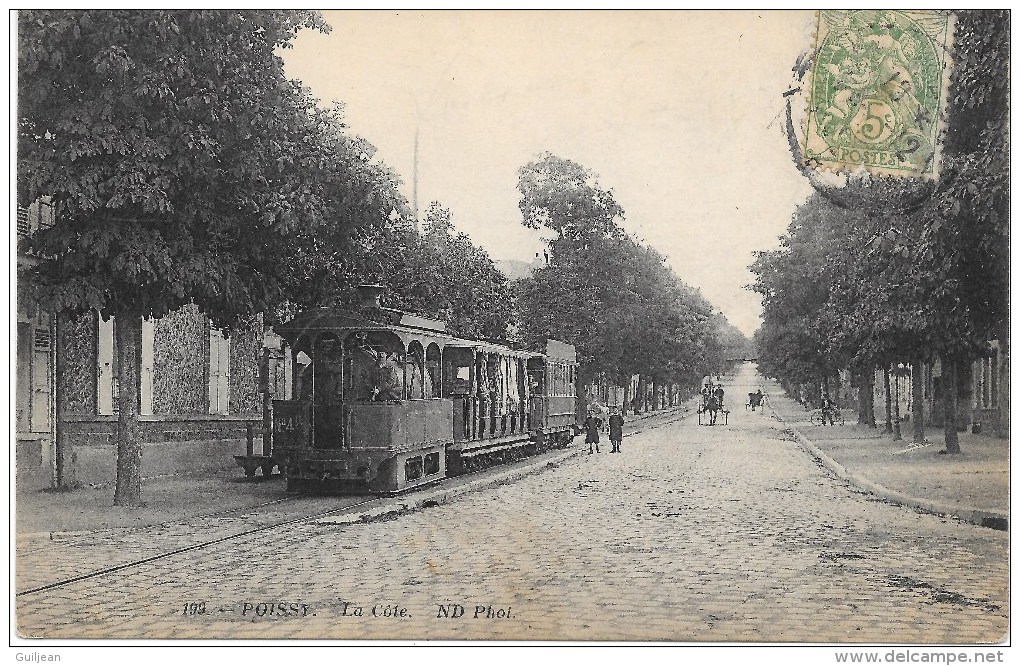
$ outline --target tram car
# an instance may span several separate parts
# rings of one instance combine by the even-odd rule
[[[293,356],[293,400],[273,400],[273,450],[291,490],[326,493],[365,492],[398,492],[482,467],[569,444],[577,430],[576,355],[573,346],[549,339],[543,352],[524,351],[497,344],[447,335],[445,323],[381,306],[382,286],[360,286],[361,309],[322,308],[306,312],[273,329],[288,342]]]

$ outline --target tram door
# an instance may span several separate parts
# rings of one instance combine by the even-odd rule
[[[547,380],[544,360],[540,358],[530,358],[527,363],[527,380],[530,384],[529,424],[532,429],[546,426],[545,418],[546,396],[547,391],[546,386]]]
[[[343,447],[343,407],[342,402],[343,356],[339,340],[331,334],[325,334],[316,341],[312,366],[313,377],[312,379],[313,442],[314,449],[335,449]]]

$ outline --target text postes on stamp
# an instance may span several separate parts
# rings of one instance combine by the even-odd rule
[[[952,16],[944,11],[822,10],[819,15],[804,135],[803,159],[808,167],[837,171],[865,170],[877,175],[929,178],[937,177],[939,162],[939,131],[950,75],[949,49],[952,36]]]

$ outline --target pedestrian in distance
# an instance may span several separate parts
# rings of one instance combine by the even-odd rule
[[[824,395],[822,398],[821,405],[822,425],[826,425],[827,420],[829,425],[835,425],[834,419],[836,407],[835,403],[830,399],[828,395]]]
[[[614,409],[609,419],[609,434],[612,445],[612,452],[617,453],[621,452],[622,436],[622,431],[624,420],[618,409]]]
[[[599,450],[599,430],[602,424],[602,420],[597,417],[594,413],[590,413],[585,421],[586,441],[589,445],[589,454],[601,452]]]

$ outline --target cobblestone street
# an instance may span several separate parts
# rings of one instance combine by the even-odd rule
[[[972,643],[1001,640],[1008,627],[1008,534],[880,502],[838,480],[821,468],[770,413],[744,411],[742,396],[758,385],[752,370],[746,365],[736,379],[724,381],[731,410],[729,425],[699,426],[695,415],[625,438],[622,454],[581,455],[514,483],[465,495],[455,501],[413,513],[354,525],[331,524],[328,519],[241,538],[120,572],[17,598],[17,621],[21,636],[55,638],[244,638],[616,640]],[[202,527],[220,535],[225,527],[207,518]],[[103,562],[82,562],[80,571],[102,568]]]

